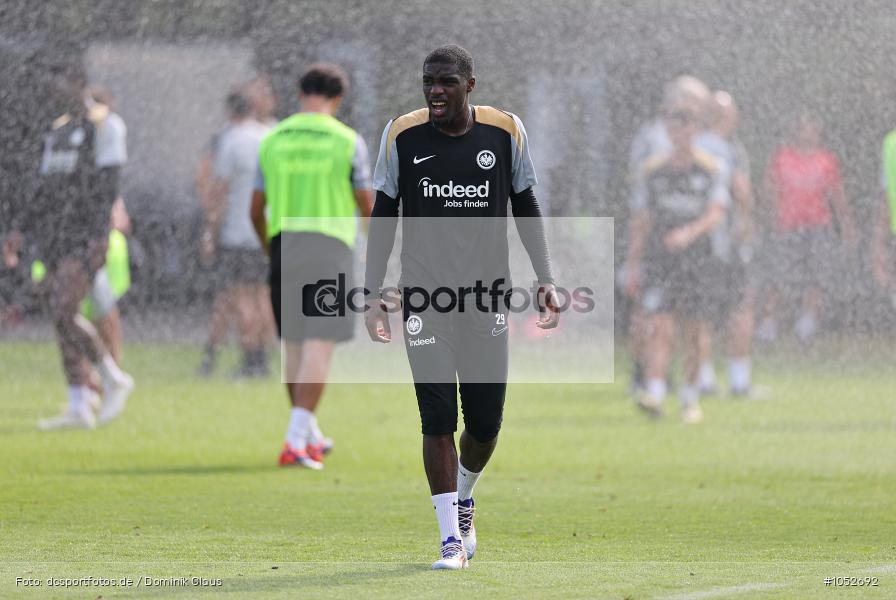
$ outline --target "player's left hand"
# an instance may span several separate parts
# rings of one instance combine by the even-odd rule
[[[387,343],[391,342],[391,329],[389,321],[389,314],[385,304],[380,298],[369,298],[366,303],[367,308],[365,312],[365,325],[371,340],[375,342],[383,343]]]
[[[664,243],[667,249],[672,250],[679,250],[685,248],[693,241],[689,230],[684,227],[680,227],[669,232],[664,239]]]
[[[540,329],[552,329],[557,327],[560,319],[559,298],[554,284],[548,283],[540,285],[537,300],[540,313],[540,317],[536,324]]]

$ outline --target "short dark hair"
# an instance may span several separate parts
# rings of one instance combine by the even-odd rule
[[[329,98],[334,98],[344,95],[348,89],[348,75],[339,65],[327,63],[318,63],[311,66],[299,80],[299,88],[302,93],[308,95],[320,95]]]
[[[49,72],[53,77],[62,78],[77,85],[82,88],[87,88],[88,77],[86,68],[81,60],[66,57],[51,61],[49,68]]]
[[[226,99],[226,105],[230,116],[238,118],[247,116],[250,111],[250,105],[246,96],[238,92],[231,92]]]
[[[446,64],[451,64],[456,66],[459,74],[464,78],[469,79],[473,76],[474,64],[472,55],[465,49],[457,45],[452,44],[439,47],[428,54],[424,62],[424,66],[431,63]]]

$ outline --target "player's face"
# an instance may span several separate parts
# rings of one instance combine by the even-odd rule
[[[430,114],[430,120],[437,125],[445,125],[465,117],[465,111],[468,110],[467,97],[475,85],[475,78],[467,79],[459,74],[456,64],[430,63],[424,65],[423,74],[423,91]]]
[[[248,86],[246,91],[253,109],[257,116],[265,118],[270,117],[275,111],[277,107],[277,97],[271,85],[268,81],[259,79],[254,81]]]
[[[700,118],[699,111],[692,106],[686,105],[672,106],[664,115],[664,119],[670,140],[675,148],[680,149],[689,148],[695,135],[699,132],[700,126]]]

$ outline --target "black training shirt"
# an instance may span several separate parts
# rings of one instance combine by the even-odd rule
[[[374,176],[374,188],[379,191],[378,206],[384,195],[400,203],[403,220],[402,272],[400,285],[442,286],[469,285],[480,279],[485,281],[503,277],[510,286],[507,239],[507,204],[510,197],[534,201],[530,188],[537,183],[523,123],[515,115],[487,106],[472,107],[474,120],[472,128],[462,136],[450,136],[440,131],[430,122],[428,108],[421,109],[391,120],[384,129]],[[531,245],[539,256],[532,258],[540,278],[548,279],[550,267],[539,218],[540,243]],[[368,256],[367,288],[373,290],[381,285],[384,269],[371,269],[372,264],[379,264],[379,257]],[[371,224],[370,252],[374,250],[376,227]],[[541,216],[535,204],[535,211],[524,216]],[[521,216],[514,204],[514,216]]]

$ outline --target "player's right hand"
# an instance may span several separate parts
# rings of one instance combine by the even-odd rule
[[[367,300],[367,309],[365,312],[365,323],[367,331],[372,341],[382,343],[389,343],[391,340],[391,330],[389,320],[389,315],[385,304],[380,298],[372,298]]]

